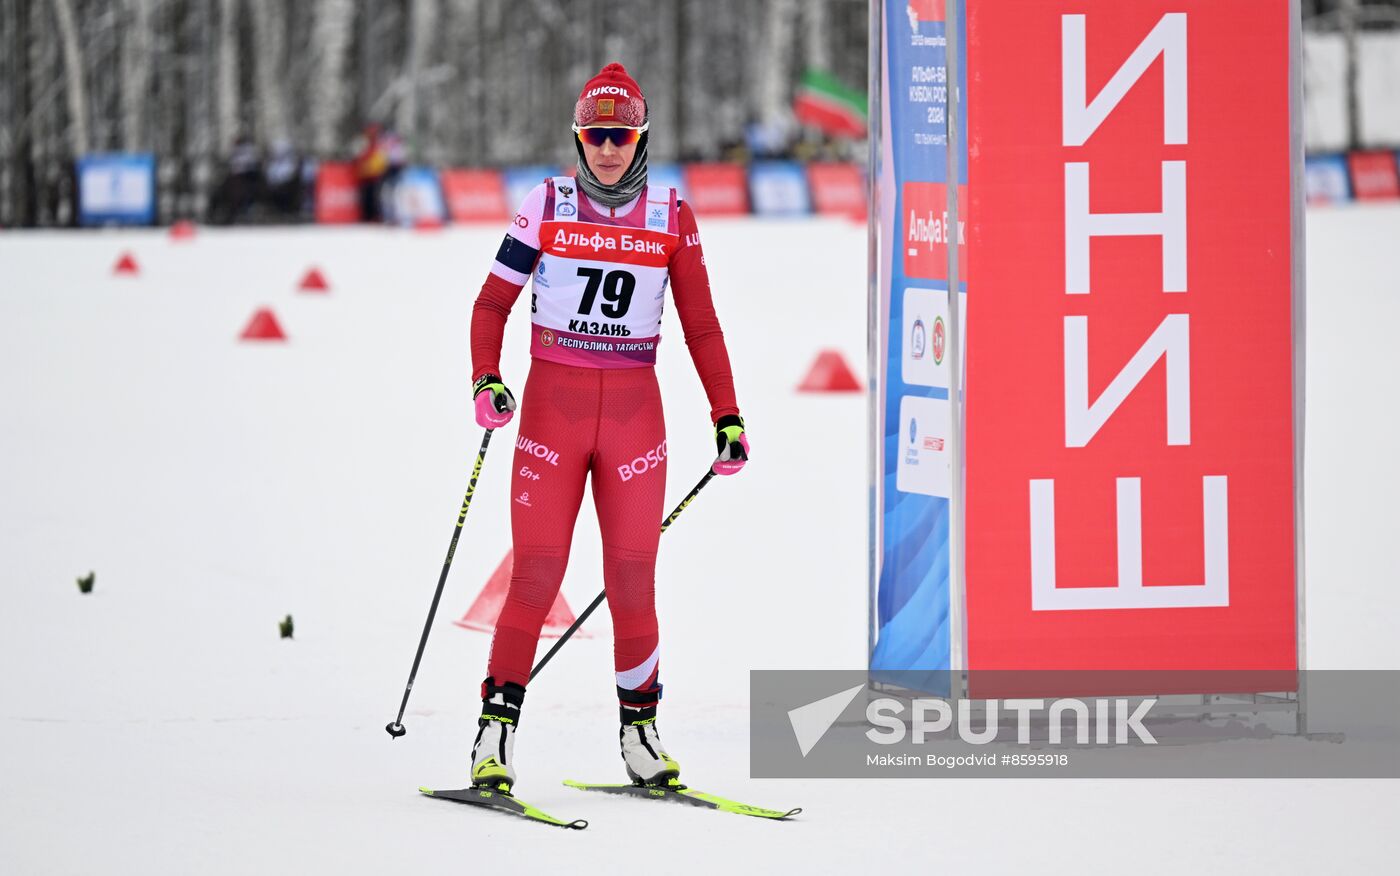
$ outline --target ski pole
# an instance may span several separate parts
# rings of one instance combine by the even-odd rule
[[[412,666],[397,718],[385,726],[392,739],[405,735],[406,731],[401,723],[423,654],[455,552],[459,537],[468,512],[492,434],[493,429],[487,429],[484,434],[467,489],[452,536],[437,586]]]
[[[532,670],[528,680],[533,680],[550,660],[581,625],[602,603],[607,595],[605,588],[580,615]],[[661,532],[665,532],[682,512],[715,475],[711,468],[706,474],[661,524]]]

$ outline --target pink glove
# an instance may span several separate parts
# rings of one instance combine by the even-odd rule
[[[476,422],[483,428],[493,430],[507,425],[511,420],[516,409],[516,402],[509,389],[505,387],[500,376],[489,372],[477,380],[474,385],[474,405]]]
[[[749,456],[749,447],[742,418],[735,415],[726,415],[715,422],[715,433],[718,453],[718,457],[712,466],[712,471],[719,475],[732,475],[738,473],[745,465]]]

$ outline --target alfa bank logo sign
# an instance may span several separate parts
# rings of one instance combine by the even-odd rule
[[[947,186],[941,183],[907,182],[902,187],[903,219],[903,269],[906,277],[947,280],[947,242],[953,238],[953,232],[947,210]],[[960,281],[968,282],[966,244],[967,214],[967,186],[959,186],[959,199],[962,215],[958,223],[957,237],[959,249]]]
[[[1043,2],[1015,4],[969,2],[970,196],[969,257],[976,281],[970,295],[967,425],[967,555],[969,654],[972,667],[1286,668],[1295,665],[1288,2]]]

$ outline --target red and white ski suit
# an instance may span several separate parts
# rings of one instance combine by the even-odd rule
[[[616,681],[620,702],[632,706],[653,706],[660,697],[658,629],[654,603],[654,572],[664,500],[667,449],[661,399],[653,367],[668,280],[689,349],[711,405],[711,420],[738,412],[727,350],[712,304],[706,268],[693,213],[671,188],[647,186],[635,201],[618,208],[598,207],[583,195],[570,177],[555,177],[534,188],[513,220],[473,309],[471,336],[473,379],[497,372],[505,321],[525,282],[533,276],[531,368],[521,399],[511,492],[514,563],[507,599],[496,626],[487,670],[496,683],[527,684],[544,618],[555,600],[567,563],[574,525],[589,473],[603,544],[603,576],[613,622]]]

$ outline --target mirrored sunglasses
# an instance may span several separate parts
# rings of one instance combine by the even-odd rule
[[[606,141],[611,140],[616,147],[623,147],[637,143],[648,126],[644,125],[640,127],[610,127],[598,126],[580,127],[576,125],[572,127],[580,141],[595,147],[601,147]]]

